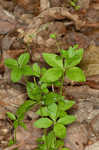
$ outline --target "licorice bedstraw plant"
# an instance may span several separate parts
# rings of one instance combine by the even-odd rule
[[[36,113],[37,114],[39,115],[39,119],[35,121],[34,126],[38,128],[42,128],[44,132],[43,136],[37,140],[38,142],[38,146],[36,150],[69,150],[69,148],[65,148],[64,145],[64,139],[66,136],[66,125],[70,124],[76,120],[75,116],[71,115],[69,115],[66,111],[70,109],[75,103],[74,101],[65,99],[63,95],[63,86],[65,77],[73,81],[80,82],[86,81],[85,80],[85,76],[83,72],[80,68],[75,65],[79,64],[83,56],[83,50],[82,48],[78,48],[78,44],[73,46],[68,48],[70,49],[66,50],[61,49],[58,47],[60,51],[60,55],[58,55],[51,53],[44,53],[42,54],[45,62],[51,67],[47,69],[45,68],[40,68],[38,64],[36,62],[32,65],[28,65],[30,56],[29,53],[27,53],[21,54],[17,60],[11,58],[5,60],[5,65],[11,69],[11,80],[14,82],[18,82],[23,77],[26,79],[27,76],[31,76],[33,78],[33,82],[29,82],[27,78],[26,83],[26,87],[29,100],[25,101],[18,109],[15,114],[11,113],[12,112],[7,112],[8,117],[13,121],[13,125],[16,133],[16,129],[19,125],[25,128],[27,128],[26,127],[23,121],[25,113],[35,105],[38,105],[38,109]],[[12,143],[10,142],[15,143],[16,139],[16,134],[14,137],[14,141],[10,140],[9,146]],[[56,39],[56,35],[51,33],[50,37],[54,39]],[[55,87],[59,87],[59,93],[55,92]]]

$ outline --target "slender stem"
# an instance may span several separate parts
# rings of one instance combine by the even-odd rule
[[[54,144],[56,147],[56,137],[54,132],[55,139]],[[55,149],[57,148],[55,147],[54,147]]]
[[[36,78],[34,76],[33,80],[34,78],[34,83],[37,84],[36,82]]]
[[[43,113],[41,108],[42,104],[40,104],[40,109],[41,119],[43,117]]]
[[[24,79],[26,83],[26,85],[28,81],[26,76],[24,76]]]
[[[47,133],[47,129],[45,127],[44,132],[45,137],[44,144],[46,145],[47,149],[45,150],[48,150],[46,137]]]
[[[61,81],[62,84],[60,88],[60,95],[64,94],[63,93],[63,89],[64,79],[64,73],[63,75]]]
[[[54,85],[52,83],[52,90],[54,93]]]
[[[56,40],[56,45],[59,52],[60,52],[60,47],[58,42]]]
[[[62,96],[63,92],[63,87],[65,74],[65,70],[63,73],[62,79],[61,77],[61,82],[62,84],[60,89],[60,93]],[[64,67],[64,58],[63,60],[63,69]]]
[[[63,91],[64,78],[65,74],[64,76],[64,72],[63,75],[61,79],[61,83],[62,83],[60,90],[60,95],[62,95]],[[60,50],[60,46],[58,42],[57,43],[57,38],[56,40],[56,44],[57,48],[59,51],[60,52],[61,48]],[[64,66],[64,58],[63,60],[63,68]]]
[[[14,129],[14,143],[16,143],[16,129]]]

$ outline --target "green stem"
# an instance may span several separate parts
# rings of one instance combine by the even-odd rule
[[[26,85],[28,81],[26,76],[24,76],[24,79],[26,83]]]
[[[54,132],[55,140],[54,145],[56,146],[56,137]],[[55,146],[55,150],[56,150],[56,148]]]
[[[64,73],[61,80],[61,82],[62,84],[60,88],[60,95],[62,95],[63,91],[64,78]]]
[[[43,117],[42,109],[41,108],[42,104],[40,104],[40,108],[41,118]]]
[[[46,137],[47,133],[47,129],[44,129],[44,134],[45,138],[44,143],[46,145],[47,149],[45,150],[48,150]]]
[[[16,143],[16,129],[14,129],[14,143]]]
[[[60,90],[60,95],[62,95],[63,91],[64,78],[64,72],[63,75],[61,79],[61,83],[62,83]],[[56,40],[56,45],[59,52],[60,52],[61,48],[60,50],[60,46],[58,42]],[[63,67],[64,65],[64,58],[63,60]]]
[[[61,84],[60,93],[62,96],[63,92],[63,87],[65,74],[64,61],[64,57],[63,59],[63,67],[64,69],[63,74],[61,80],[62,86]]]
[[[58,42],[56,40],[56,45],[59,52],[60,52],[60,47]]]

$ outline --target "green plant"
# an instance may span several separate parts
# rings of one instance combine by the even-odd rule
[[[11,138],[8,145],[10,146],[15,143],[16,143],[16,130],[18,126],[20,126],[24,128],[25,130],[26,128],[26,126],[23,121],[24,119],[25,113],[32,107],[34,107],[32,106],[36,103],[34,101],[28,100],[29,101],[25,101],[24,104],[23,104],[17,109],[16,114],[16,115],[10,112],[7,112],[7,115],[9,119],[13,121],[14,134],[14,138],[12,140]]]
[[[71,0],[70,3],[70,4],[75,10],[79,10],[80,8],[79,4],[78,6],[77,4],[78,0]]]
[[[27,64],[29,61],[30,56],[29,53],[25,53],[21,55],[18,59],[19,60],[17,60],[10,58],[5,60],[5,65],[12,70],[11,73],[11,79],[14,83],[15,82],[19,81],[22,77],[23,76],[28,76],[32,75],[32,70],[31,66],[27,65]]]
[[[27,75],[33,76],[34,80],[34,82],[30,82],[26,79],[26,87],[28,96],[30,100],[25,101],[17,110],[15,115],[9,112],[7,114],[10,119],[13,120],[13,125],[15,130],[20,125],[25,128],[26,128],[24,123],[23,121],[25,113],[32,107],[35,105],[38,105],[38,109],[36,112],[40,117],[34,124],[34,126],[38,128],[42,128],[44,131],[44,135],[40,138],[38,140],[38,148],[35,150],[68,150],[70,149],[64,147],[64,143],[63,139],[65,138],[66,134],[66,125],[70,124],[76,120],[75,116],[71,115],[70,116],[67,112],[75,103],[74,101],[70,100],[66,100],[64,96],[63,95],[63,87],[65,76],[69,79],[73,81],[82,82],[86,80],[83,72],[80,68],[75,65],[79,64],[83,56],[83,49],[79,48],[78,49],[78,45],[75,45],[67,50],[63,50],[59,48],[59,45],[57,45],[60,51],[60,55],[58,55],[50,53],[43,53],[43,57],[45,61],[51,68],[48,69],[44,68],[40,68],[38,64],[34,63],[32,67],[26,64],[29,62],[29,54],[25,53],[20,56],[17,61],[13,59],[6,59],[5,61],[5,65],[7,65],[12,70],[11,74],[11,78],[13,82],[16,82],[20,80],[22,76],[29,76]],[[55,93],[55,87],[59,87],[59,93]],[[50,37],[56,39],[56,35],[51,33]]]

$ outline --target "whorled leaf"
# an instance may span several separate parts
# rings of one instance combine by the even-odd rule
[[[66,73],[66,77],[69,79],[73,81],[82,82],[86,81],[86,79],[83,71],[78,67],[73,67],[68,69],[67,69]]]
[[[30,56],[29,53],[23,53],[25,54],[21,54],[18,59],[18,63],[20,66],[21,68],[24,64],[25,66],[29,61]]]
[[[56,136],[62,139],[65,138],[66,134],[66,129],[64,125],[57,123],[54,125],[54,132]]]
[[[11,58],[7,58],[9,59],[5,59],[4,63],[8,68],[13,69],[17,68],[18,66],[18,64],[16,60]]]
[[[34,124],[35,127],[40,128],[49,128],[52,124],[53,123],[50,119],[46,118],[41,118],[37,120]]]
[[[40,81],[43,82],[54,82],[58,80],[62,75],[63,72],[62,69],[58,68],[50,68],[52,69],[48,69],[43,76],[42,76]]]
[[[43,53],[43,57],[47,64],[48,64],[52,67],[58,67],[63,68],[63,63],[62,58],[55,54],[49,53]]]
[[[19,82],[17,81],[21,80],[22,76],[22,72],[20,68],[16,68],[12,70],[11,73],[11,80],[14,82]]]

